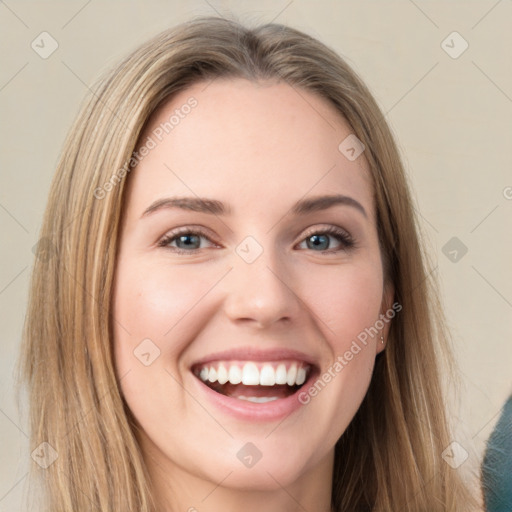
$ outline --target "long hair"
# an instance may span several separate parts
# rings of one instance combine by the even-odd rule
[[[67,138],[52,183],[33,270],[21,359],[21,373],[30,395],[31,447],[47,458],[46,470],[33,463],[34,471],[43,475],[48,511],[154,511],[151,484],[134,431],[133,420],[123,400],[113,364],[111,298],[123,196],[138,140],[152,113],[175,94],[193,83],[224,77],[285,82],[297,89],[320,95],[343,116],[364,145],[372,178],[380,244],[386,280],[394,285],[395,299],[403,307],[391,323],[387,348],[377,358],[371,385],[354,419],[336,444],[332,491],[333,510],[340,511],[468,511],[473,503],[462,478],[440,456],[451,441],[438,358],[450,356],[447,331],[424,251],[403,164],[388,123],[366,86],[340,56],[317,40],[293,28],[271,23],[251,29],[231,20],[204,16],[163,32],[133,52],[100,82],[89,101],[83,106]]]

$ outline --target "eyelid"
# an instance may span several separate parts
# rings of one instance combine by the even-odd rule
[[[344,235],[346,238],[353,239],[352,235],[346,230],[338,226],[326,224],[327,225],[316,225],[312,227],[307,229],[301,236],[301,241],[311,235],[321,233],[321,234]]]

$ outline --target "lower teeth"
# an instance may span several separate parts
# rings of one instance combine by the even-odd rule
[[[248,397],[241,395],[236,397],[236,398],[256,403],[264,403],[276,400],[279,398],[277,397]]]

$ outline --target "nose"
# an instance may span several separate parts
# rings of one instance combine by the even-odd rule
[[[290,272],[283,263],[278,261],[276,257],[268,251],[264,251],[254,262],[248,263],[236,254],[233,255],[233,268],[229,275],[225,284],[226,298],[224,308],[227,316],[234,322],[251,324],[259,328],[264,328],[280,323],[287,325],[298,318],[301,310],[301,301],[298,297],[295,284]]]

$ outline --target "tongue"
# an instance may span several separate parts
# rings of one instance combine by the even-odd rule
[[[254,385],[250,386],[241,384],[234,385],[236,384],[227,383],[223,385],[218,384],[213,389],[227,396],[235,398],[239,396],[252,397],[270,397],[285,398],[294,393],[296,388],[285,385],[264,386],[258,385]]]

